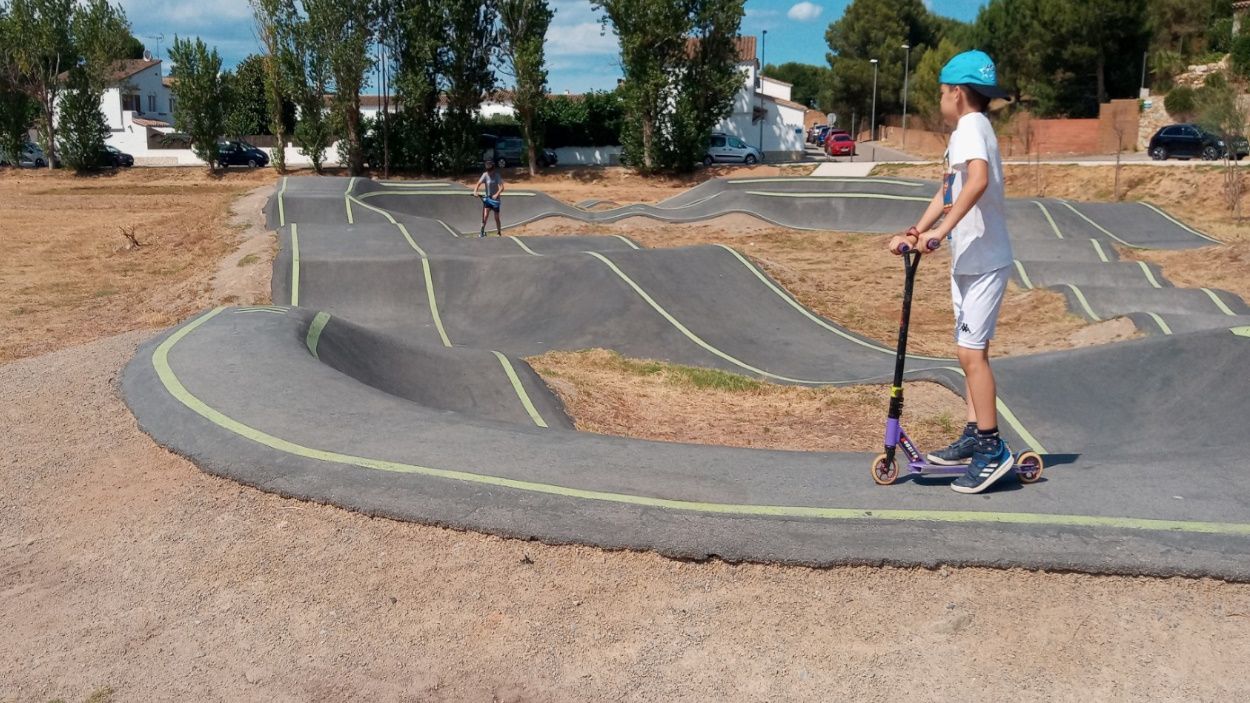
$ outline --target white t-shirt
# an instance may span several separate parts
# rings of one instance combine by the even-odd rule
[[[497,198],[502,182],[502,175],[497,171],[483,172],[478,183],[486,185],[485,192],[487,198]]]
[[[996,136],[989,120],[983,113],[976,112],[962,116],[950,138],[946,156],[947,168],[945,183],[950,192],[949,204],[957,201],[968,173],[968,162],[978,159],[988,162],[988,186],[978,201],[952,230],[952,273],[960,275],[972,275],[990,272],[1012,264],[1013,256],[1006,222],[1005,195],[1002,167]]]

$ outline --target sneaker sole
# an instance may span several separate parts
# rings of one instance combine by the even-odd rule
[[[1015,461],[1015,455],[1009,455],[1008,460],[998,467],[995,470],[986,480],[974,487],[965,487],[951,484],[952,490],[964,494],[977,494],[987,489],[1013,469]]]
[[[957,466],[968,466],[971,462],[971,458],[960,461],[951,461],[942,459],[934,455],[930,454],[925,456],[926,461],[931,464],[939,466],[948,466],[952,467]]]

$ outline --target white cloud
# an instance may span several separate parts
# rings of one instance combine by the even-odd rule
[[[823,10],[821,6],[805,0],[792,6],[787,13],[787,17],[793,20],[801,22],[806,22],[814,20],[822,14]]]
[[[546,35],[545,51],[548,56],[603,55],[616,55],[619,51],[619,44],[616,36],[609,27],[607,31],[599,22],[580,22],[575,24],[561,25],[553,21]]]

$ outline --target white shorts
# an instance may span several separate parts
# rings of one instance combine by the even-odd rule
[[[1004,267],[987,273],[968,275],[952,274],[951,288],[955,319],[955,338],[958,346],[971,349],[985,349],[994,335],[997,319],[1010,275],[1010,267]]]

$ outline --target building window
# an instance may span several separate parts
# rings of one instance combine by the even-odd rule
[[[169,111],[171,115],[175,112],[175,98],[171,96],[169,99]]]
[[[153,113],[157,113],[157,106],[156,97],[153,93],[148,96],[148,112]]]
[[[136,94],[127,94],[122,96],[122,106],[123,110],[133,111],[137,112],[141,111],[141,103],[140,96]]]

